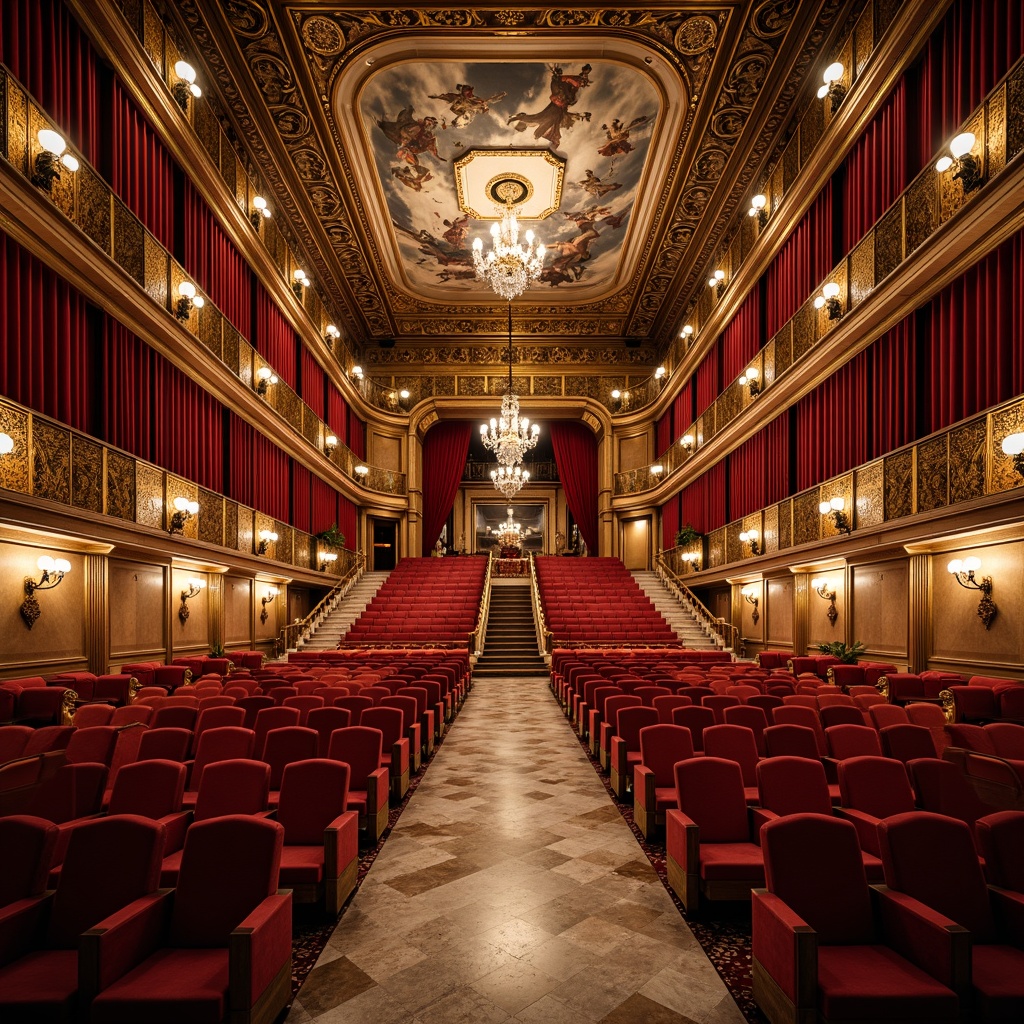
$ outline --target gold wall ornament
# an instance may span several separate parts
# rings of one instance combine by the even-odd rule
[[[888,703],[890,691],[889,688],[889,682],[887,676],[883,675],[878,680],[876,683],[876,688]]]
[[[62,725],[67,726],[73,725],[74,716],[79,696],[77,692],[69,688],[64,693],[61,699],[61,709],[60,716]]]
[[[31,630],[41,614],[40,606],[30,590],[28,595],[23,602],[19,609],[21,617],[28,629]],[[26,578],[26,590],[31,582],[31,578]]]
[[[944,689],[939,692],[939,698],[944,715],[948,724],[953,724],[956,720],[956,709],[955,700],[952,693],[949,689]]]

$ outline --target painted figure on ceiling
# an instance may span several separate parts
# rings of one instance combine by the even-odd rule
[[[504,90],[485,99],[474,96],[474,86],[467,84],[457,84],[456,91],[442,94],[431,94],[428,98],[444,100],[450,103],[450,111],[456,115],[451,122],[450,127],[459,128],[469,125],[477,115],[488,112],[490,105],[496,103],[505,98],[506,94]]]
[[[630,131],[645,124],[651,119],[646,115],[634,118],[628,125],[615,118],[608,124],[602,124],[602,128],[605,132],[608,142],[597,150],[600,155],[611,157],[629,153],[635,148],[630,139]]]
[[[376,123],[386,137],[397,146],[396,157],[416,168],[420,168],[419,155],[426,152],[439,159],[434,132],[438,120],[431,116],[416,120],[413,115],[413,107],[409,106],[400,111],[395,122],[376,118]]]
[[[621,183],[617,182],[606,182],[594,175],[593,169],[586,169],[586,179],[577,182],[577,185],[589,194],[599,199],[608,193],[621,188]]]
[[[569,108],[575,104],[580,90],[590,85],[589,73],[592,69],[591,64],[585,64],[579,74],[564,74],[560,66],[553,66],[550,83],[550,102],[544,109],[534,114],[519,112],[508,118],[508,124],[514,124],[516,132],[524,132],[529,125],[535,125],[534,138],[545,138],[557,148],[560,144],[562,128],[568,129],[575,122],[581,120],[589,121],[591,116],[589,111],[581,114],[573,113]]]

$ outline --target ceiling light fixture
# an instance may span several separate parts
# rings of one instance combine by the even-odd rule
[[[532,230],[525,231],[525,248],[519,241],[519,227],[514,207],[509,200],[502,212],[500,220],[491,226],[492,248],[485,256],[483,252],[483,240],[478,237],[473,240],[473,262],[477,279],[487,283],[497,295],[509,302],[521,295],[531,283],[538,279],[542,269],[546,249],[542,244],[534,247],[534,234]]]
[[[510,300],[508,306],[508,378],[506,392],[502,399],[500,418],[480,427],[481,440],[485,448],[495,454],[500,466],[513,467],[521,463],[526,452],[532,450],[538,443],[540,428],[536,423],[531,425],[528,418],[519,416],[519,399],[513,389],[512,313]]]
[[[507,500],[511,500],[529,481],[530,473],[518,466],[510,468],[503,466],[498,466],[496,470],[492,470],[490,476],[495,487]]]

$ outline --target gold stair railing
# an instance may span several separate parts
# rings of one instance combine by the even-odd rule
[[[720,643],[723,648],[735,650],[739,632],[739,628],[725,619],[713,615],[667,562],[664,551],[658,551],[655,561],[655,571],[675,597],[684,605],[688,604],[692,612],[716,642]]]
[[[532,553],[529,557],[532,607],[537,639],[538,653],[546,657],[551,655],[553,645],[553,633],[547,628],[539,591],[539,586],[537,578],[535,557]]]
[[[471,656],[479,657],[483,653],[484,641],[489,614],[489,610],[491,591],[491,565],[489,561],[484,583],[476,627],[469,635],[469,652]]]
[[[349,551],[345,549],[339,554],[343,564],[341,577],[327,594],[305,618],[285,626],[275,641],[275,656],[280,657],[290,650],[296,648],[299,639],[308,639],[312,631],[318,627],[329,612],[333,611],[338,601],[345,596],[363,574],[365,570],[365,554],[361,551]]]

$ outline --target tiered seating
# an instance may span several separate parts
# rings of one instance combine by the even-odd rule
[[[476,629],[488,561],[483,555],[453,558],[403,558],[345,636],[343,644],[423,642],[468,643],[468,636]]]
[[[547,625],[557,643],[612,643],[619,642],[642,643],[678,643],[677,637],[619,559],[613,558],[570,559],[553,556],[543,556],[536,559],[537,577]]]

